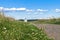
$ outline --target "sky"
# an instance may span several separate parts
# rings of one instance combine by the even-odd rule
[[[14,17],[12,18],[19,19],[25,19],[23,18],[30,19],[42,19],[55,18],[59,18],[60,16],[60,0],[0,0],[0,12],[3,8],[4,12],[4,14],[7,16]]]

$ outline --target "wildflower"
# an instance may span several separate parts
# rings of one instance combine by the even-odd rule
[[[39,33],[34,34],[37,35]]]
[[[6,30],[6,27],[2,28]]]
[[[34,32],[31,33],[34,34]]]
[[[5,33],[8,31],[6,30],[4,31],[2,32]]]

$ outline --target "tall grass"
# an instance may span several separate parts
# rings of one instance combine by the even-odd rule
[[[40,29],[39,29],[33,25],[29,23],[26,23],[13,20],[15,21],[12,21],[7,18],[6,17],[2,19],[0,16],[0,40],[54,40],[50,38],[44,33],[44,30]]]

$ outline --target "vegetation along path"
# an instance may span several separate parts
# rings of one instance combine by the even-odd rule
[[[60,40],[60,25],[52,24],[32,24],[38,27],[39,28],[43,28],[48,35],[49,37],[53,37],[54,39],[55,40]]]

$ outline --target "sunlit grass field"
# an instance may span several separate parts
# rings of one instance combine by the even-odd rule
[[[43,29],[39,29],[30,23],[27,23],[14,20],[12,21],[9,19],[5,17],[1,17],[0,15],[0,40],[54,40],[50,38],[49,38],[46,33],[45,33]]]
[[[60,26],[60,18],[54,18],[52,19],[40,19],[39,21],[39,19],[35,21],[30,21],[30,22],[38,24],[59,24]]]

